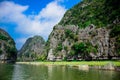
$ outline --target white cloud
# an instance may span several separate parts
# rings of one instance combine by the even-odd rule
[[[23,23],[24,24],[20,24],[17,28],[17,30],[23,33],[23,32],[29,34],[40,34],[44,36],[48,36],[52,30],[53,26],[59,22],[66,10],[65,8],[59,5],[57,1],[56,1],[49,3],[46,7],[41,10],[38,15],[33,15],[35,16],[31,18],[33,19],[29,18],[26,18],[29,20],[27,20],[21,23]],[[25,32],[23,29],[23,28],[26,30]]]
[[[25,15],[23,15],[23,12],[28,9],[28,6],[21,6],[12,2],[4,1],[5,2],[1,2],[0,5],[0,21],[14,22],[18,23],[19,20],[25,18]]]
[[[17,4],[16,4],[13,2],[5,1],[0,3],[0,21],[3,22],[11,22],[16,24],[18,26],[15,28],[16,32],[20,33],[24,35],[27,34],[28,36],[39,35],[40,35],[45,38],[48,37],[48,36],[52,30],[53,26],[57,24],[60,21],[66,10],[66,9],[58,3],[63,0],[54,0],[54,1],[49,3],[46,7],[41,10],[38,15],[26,15],[22,13],[26,11],[27,9],[28,11],[29,6],[24,6]],[[22,39],[18,40],[17,38],[17,43],[24,43],[25,41],[25,39]],[[31,16],[33,17],[30,17]]]

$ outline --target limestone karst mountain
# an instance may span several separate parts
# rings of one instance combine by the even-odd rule
[[[35,36],[33,37],[32,37],[28,39],[27,39],[25,43],[21,49],[18,53],[18,56],[20,60],[26,61],[31,60],[29,61],[39,59],[44,57],[45,56],[41,57],[43,56],[41,55],[44,49],[45,44],[45,40],[40,36]]]
[[[54,25],[53,31],[52,31],[46,44],[46,51],[48,55],[47,59],[50,60],[72,60],[76,59],[83,60],[88,60],[107,59],[118,59],[120,55],[120,1],[118,0],[83,0],[83,1],[79,3],[65,13],[65,14],[61,21],[55,26]]]
[[[2,29],[0,29],[0,61],[5,62],[15,62],[17,57],[17,50],[15,46],[15,42],[14,41],[8,33]]]

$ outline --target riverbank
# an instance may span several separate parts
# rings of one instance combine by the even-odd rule
[[[68,62],[62,61],[64,62],[60,61],[62,62],[16,62],[16,64],[26,64],[39,65],[69,65],[73,66],[78,65],[83,65],[96,66],[103,66],[109,63],[111,63],[115,66],[119,66],[120,68],[120,61],[82,61],[72,62]]]
[[[16,62],[16,64],[22,64],[35,65],[48,65],[46,66],[55,65],[66,65],[72,67],[76,67],[82,70],[89,70],[89,68],[99,69],[106,70],[113,70],[120,71],[120,61],[80,61],[78,62]]]

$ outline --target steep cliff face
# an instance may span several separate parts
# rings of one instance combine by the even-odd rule
[[[47,42],[47,51],[48,55],[47,59],[49,60],[53,60],[55,59],[59,60],[74,59],[83,59],[87,60],[98,59],[109,59],[118,58],[116,57],[120,56],[120,49],[119,51],[120,45],[120,22],[120,14],[119,16],[120,10],[120,2],[117,0],[111,1],[113,0],[83,0],[83,1],[72,8],[66,12],[63,18],[58,25],[56,25],[51,33]]]
[[[7,62],[14,62],[16,60],[17,56],[17,50],[15,46],[15,42],[14,41],[7,32],[1,29],[0,30],[0,61]]]
[[[40,36],[35,36],[33,37],[32,37],[28,39],[27,40],[21,49],[18,54],[20,59],[24,61],[29,60],[34,60],[40,58],[39,56],[41,56],[44,49],[45,44],[45,40]]]

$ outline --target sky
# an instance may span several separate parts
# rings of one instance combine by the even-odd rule
[[[41,36],[47,41],[48,37],[52,30],[54,26],[55,25],[61,20],[65,12],[76,4],[80,2],[82,0],[0,0],[0,28],[1,28],[8,32],[13,39],[15,40],[17,49],[19,50],[25,42],[29,37],[32,37],[36,35],[40,35]]]

